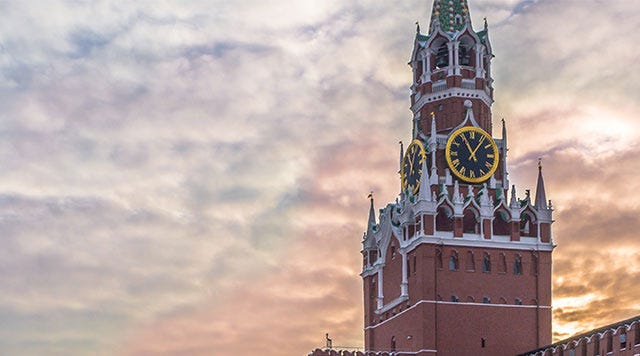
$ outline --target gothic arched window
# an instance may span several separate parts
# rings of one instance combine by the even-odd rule
[[[488,253],[485,253],[483,257],[483,272],[490,273],[491,271],[491,262],[490,257]]]
[[[520,255],[516,255],[516,257],[514,263],[514,274],[517,275],[521,275],[522,273],[522,258]]]
[[[451,254],[449,261],[449,270],[453,270],[457,271],[459,268],[459,262],[458,253],[454,251]]]
[[[440,69],[441,68],[447,67],[449,64],[449,51],[447,43],[443,43],[440,47],[438,47],[436,55],[436,67]]]
[[[396,351],[396,341],[395,336],[392,336],[391,341],[391,351]]]
[[[417,83],[421,83],[421,77],[424,71],[423,68],[423,64],[422,60],[418,59],[417,59],[415,63],[416,69],[415,73],[416,75],[415,82]]]
[[[495,212],[493,222],[493,231],[494,235],[510,235],[509,216],[506,211],[501,209]]]
[[[537,224],[534,217],[529,213],[526,212],[521,215],[520,230],[520,235],[527,237],[537,237],[538,233]]]
[[[453,231],[453,213],[449,207],[445,206],[438,207],[438,212],[436,216],[436,231]]]
[[[471,65],[471,52],[468,44],[462,43],[460,43],[458,51],[459,51],[459,64],[467,66]]]
[[[467,209],[464,213],[463,222],[463,232],[466,233],[477,234],[480,232],[479,229],[479,224],[475,211],[471,209]]]

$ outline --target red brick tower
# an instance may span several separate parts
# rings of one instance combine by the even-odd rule
[[[368,226],[363,242],[363,270],[365,317],[365,347],[367,351],[385,352],[395,351],[397,355],[513,355],[551,343],[551,302],[552,206],[547,202],[540,167],[536,195],[533,201],[528,191],[523,199],[516,198],[515,187],[509,187],[506,159],[507,140],[504,122],[500,140],[492,137],[491,112],[493,93],[490,67],[493,56],[486,23],[481,31],[473,31],[466,0],[435,0],[428,34],[422,34],[418,28],[410,64],[414,74],[411,99],[413,118],[412,144],[401,155],[401,191],[399,200],[380,210],[377,222],[372,199]]]

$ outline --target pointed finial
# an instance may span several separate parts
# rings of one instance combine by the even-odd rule
[[[366,198],[370,199],[370,208],[366,235],[370,237],[373,233],[375,228],[376,222],[374,207],[373,192],[372,190]]]
[[[399,170],[398,173],[401,174],[402,169],[402,165],[404,153],[403,142],[401,141],[399,141],[400,149]]]
[[[430,201],[431,199],[430,188],[429,173],[427,167],[427,160],[426,155],[422,161],[420,182],[419,195],[419,200]]]
[[[535,203],[536,208],[541,209],[548,209],[544,181],[542,173],[542,158],[538,158],[538,174],[536,190]]]
[[[434,141],[435,143],[436,127],[436,117],[434,112],[431,112],[431,120],[432,118],[431,127],[431,137]]]
[[[420,33],[420,26],[419,21],[416,21],[416,33]]]
[[[484,30],[487,30],[488,28],[487,17],[484,17],[483,22],[484,20]]]
[[[484,207],[489,206],[491,206],[493,202],[492,198],[490,196],[487,184],[488,183],[484,182],[482,188],[482,193],[480,196],[480,205]]]
[[[510,203],[510,207],[513,209],[518,208],[518,205],[516,193],[516,189],[515,185],[512,185]]]
[[[458,180],[456,179],[454,183],[453,200],[454,203],[462,203],[463,201],[463,200],[460,193]]]
[[[507,135],[506,127],[506,123],[504,118],[501,119],[502,125],[502,138],[505,142],[506,141]]]

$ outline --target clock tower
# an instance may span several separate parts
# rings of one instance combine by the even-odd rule
[[[367,229],[363,241],[363,262],[365,351],[374,352],[393,352],[397,355],[513,355],[551,343],[551,312],[552,206],[546,199],[541,164],[538,170],[538,183],[534,199],[527,190],[523,198],[518,198],[515,187],[509,184],[507,166],[507,134],[503,120],[501,138],[494,138],[492,125],[493,81],[491,74],[492,51],[487,22],[480,31],[473,30],[467,0],[434,0],[428,32],[422,32],[418,25],[410,61],[413,75],[411,90],[412,132],[406,152],[401,148],[400,173],[400,198],[376,212],[372,198]]]

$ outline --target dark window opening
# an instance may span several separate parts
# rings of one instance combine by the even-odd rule
[[[619,335],[620,347],[620,349],[626,349],[627,343],[626,334],[624,331],[623,333]]]
[[[471,65],[471,52],[467,46],[463,44],[462,43],[459,47],[459,61],[460,65],[464,65],[467,66]]]
[[[477,217],[476,219],[476,215],[473,211],[469,210],[464,211],[463,224],[463,232],[465,233],[478,234],[480,231],[479,227],[480,227]]]
[[[485,254],[483,258],[483,272],[487,273],[491,272],[491,263],[490,256],[487,254]]]
[[[458,255],[456,252],[452,252],[452,255],[450,256],[449,263],[449,269],[457,271],[459,268],[459,262]]]
[[[486,296],[484,297],[483,298],[483,303],[486,304],[490,304],[490,298]]]
[[[485,338],[481,338],[481,347],[484,348],[486,347],[486,340]]]
[[[451,297],[451,301],[454,302],[459,302],[459,298],[457,296],[453,295]]]
[[[523,213],[521,216],[520,227],[520,235],[526,237],[537,237],[538,231],[537,224],[531,216],[527,213]]]
[[[453,213],[449,209],[444,207],[440,207],[436,216],[436,231],[453,231]]]
[[[516,258],[514,262],[514,274],[517,275],[521,275],[522,273],[522,260],[521,256],[516,256]]]
[[[391,339],[391,351],[396,351],[396,340],[394,335]]]
[[[423,74],[423,64],[421,60],[417,60],[416,65],[416,75],[415,82],[417,83],[421,83],[421,77]]]
[[[510,230],[509,219],[508,215],[505,211],[501,210],[495,213],[493,221],[493,231],[494,235],[510,235]]]
[[[436,67],[440,69],[440,68],[444,68],[448,66],[449,64],[449,52],[448,45],[445,43],[438,48],[436,56]]]

